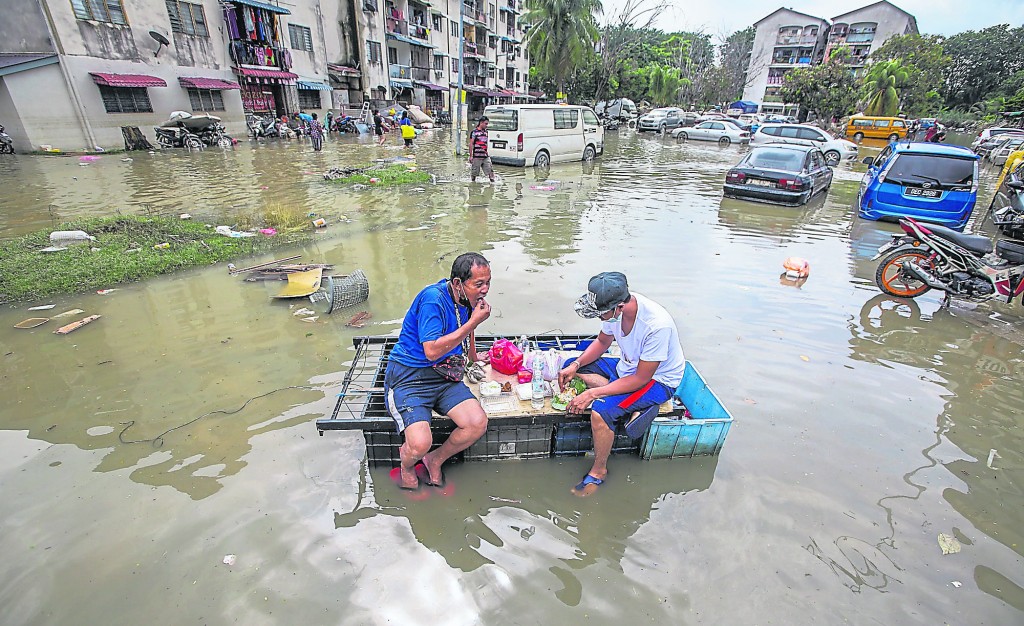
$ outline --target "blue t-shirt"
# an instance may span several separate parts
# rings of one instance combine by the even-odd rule
[[[423,342],[436,340],[443,336],[455,331],[459,326],[456,316],[454,301],[447,287],[447,280],[442,280],[424,288],[415,298],[404,318],[398,342],[391,351],[390,359],[408,367],[429,367],[453,354],[462,354],[463,350],[460,344],[436,361],[431,361],[424,355]],[[471,315],[469,309],[460,305],[458,310],[464,325]]]

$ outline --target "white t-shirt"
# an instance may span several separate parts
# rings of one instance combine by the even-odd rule
[[[662,306],[639,294],[633,293],[638,305],[636,320],[629,334],[623,335],[621,322],[603,322],[601,331],[612,336],[620,348],[621,357],[617,366],[617,374],[622,377],[634,374],[640,360],[660,363],[652,378],[675,389],[680,384],[685,368],[685,358],[679,341],[677,328],[672,317]]]

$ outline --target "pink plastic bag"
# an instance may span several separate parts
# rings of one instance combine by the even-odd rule
[[[489,350],[491,367],[498,372],[509,375],[515,375],[522,366],[523,362],[523,353],[514,343],[506,339],[497,339]]]

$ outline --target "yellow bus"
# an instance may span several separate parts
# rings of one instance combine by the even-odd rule
[[[886,139],[891,141],[905,138],[908,132],[907,121],[901,118],[893,117],[882,117],[852,116],[848,122],[845,133],[849,137],[858,142],[865,138]]]

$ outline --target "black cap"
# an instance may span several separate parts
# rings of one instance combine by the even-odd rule
[[[609,311],[630,298],[626,276],[619,272],[603,272],[591,278],[588,284],[588,292],[580,297],[575,304],[575,310],[582,318],[594,318]]]

